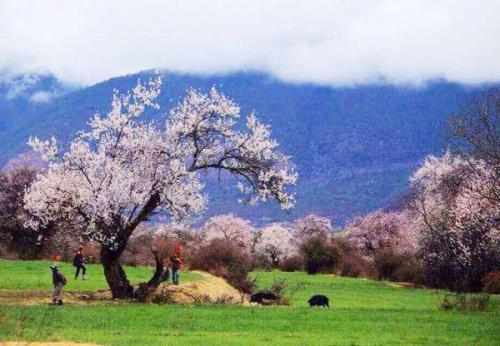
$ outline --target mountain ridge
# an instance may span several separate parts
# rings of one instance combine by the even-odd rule
[[[423,87],[407,88],[388,85],[372,85],[336,88],[309,84],[289,84],[264,74],[243,72],[226,75],[202,76],[162,72],[164,83],[158,101],[162,111],[148,110],[142,119],[160,121],[163,115],[181,99],[186,89],[190,87],[206,91],[214,85],[242,106],[242,117],[255,110],[261,120],[271,125],[273,134],[286,154],[291,154],[300,176],[296,189],[298,204],[292,212],[286,213],[273,206],[242,207],[235,205],[232,189],[220,194],[212,183],[207,189],[213,199],[205,216],[226,212],[233,212],[257,222],[264,220],[278,221],[293,219],[311,211],[332,218],[335,224],[340,224],[352,216],[361,214],[375,208],[384,207],[399,194],[405,191],[409,174],[427,154],[441,151],[440,135],[446,118],[483,87],[473,87],[440,81],[432,82]],[[25,114],[17,115],[28,119],[19,126],[0,130],[0,145],[3,149],[0,155],[0,166],[4,165],[8,159],[26,150],[26,140],[31,134],[46,138],[53,135],[66,144],[77,129],[84,127],[89,117],[98,112],[105,114],[108,110],[113,88],[123,92],[134,86],[138,78],[144,80],[152,76],[152,70],[114,78],[88,87],[62,93],[47,103],[36,105]],[[13,105],[10,114],[17,110]],[[0,107],[0,124],[2,116]]]

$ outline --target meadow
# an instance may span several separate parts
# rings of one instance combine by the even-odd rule
[[[489,311],[479,312],[441,311],[438,306],[444,291],[404,287],[394,283],[364,279],[346,278],[330,275],[308,275],[301,272],[287,273],[276,271],[257,271],[252,273],[261,287],[267,287],[276,279],[285,279],[290,287],[299,287],[291,297],[291,306],[209,305],[202,304],[164,305],[130,303],[89,305],[67,305],[59,307],[44,304],[34,305],[0,305],[0,341],[11,340],[38,340],[91,342],[106,345],[346,345],[500,345],[500,296],[491,297]],[[50,290],[50,279],[47,261],[0,261],[0,292],[31,289],[38,290]],[[60,268],[69,276],[67,291],[102,289],[106,287],[101,267],[89,264],[88,281],[76,281],[70,277],[71,264],[63,263]],[[306,303],[309,296],[316,293],[329,295],[331,308],[309,308]],[[152,268],[136,267],[125,267],[132,283],[148,278]],[[198,280],[196,273],[183,273],[183,280]]]
[[[53,262],[41,260],[35,261],[13,261],[0,259],[0,289],[17,290],[23,290],[32,289],[36,290],[47,289],[52,289],[51,272],[49,267]],[[86,264],[87,270],[86,280],[74,280],[74,268],[71,263],[60,262],[57,263],[59,270],[67,277],[67,284],[64,289],[70,291],[88,291],[108,288],[103,272],[102,266],[98,264]],[[127,276],[131,282],[136,283],[149,280],[153,272],[153,268],[134,266],[126,266]],[[196,273],[183,273],[183,280],[192,280],[197,277]]]

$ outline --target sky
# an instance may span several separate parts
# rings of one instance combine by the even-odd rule
[[[418,84],[434,79],[474,84],[500,81],[500,1],[423,0],[349,1],[294,0],[166,1],[124,1],[0,0],[0,76],[31,73],[51,73],[64,82],[87,85],[121,75],[157,68],[186,73],[205,74],[221,74],[245,70],[264,72],[285,81],[340,86],[377,83]]]

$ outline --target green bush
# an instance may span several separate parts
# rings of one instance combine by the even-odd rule
[[[314,237],[307,240],[300,246],[300,250],[305,262],[305,268],[308,274],[325,273],[333,273],[337,270],[341,260],[341,253],[339,248],[336,243],[323,237]]]
[[[304,268],[304,259],[302,256],[298,255],[293,255],[295,256],[286,257],[288,258],[284,259],[280,265],[280,269],[283,271],[287,272],[302,271]]]

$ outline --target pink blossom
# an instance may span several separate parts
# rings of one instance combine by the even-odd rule
[[[418,230],[415,226],[416,215],[408,211],[398,212],[386,212],[381,210],[377,210],[362,217],[356,218],[349,223],[344,230],[345,237],[356,245],[360,249],[364,251],[368,254],[372,254],[377,250],[381,248],[389,248],[400,254],[411,253],[415,253],[418,245]]]
[[[292,225],[292,229],[295,237],[301,241],[305,240],[314,236],[329,237],[333,232],[330,220],[328,218],[322,217],[314,214],[310,214],[302,218],[295,220]]]
[[[252,250],[256,234],[253,228],[248,221],[229,213],[225,215],[218,215],[212,217],[205,222],[201,230],[203,234],[204,241],[208,243],[215,239],[223,239],[230,243],[239,247],[249,252]]]

